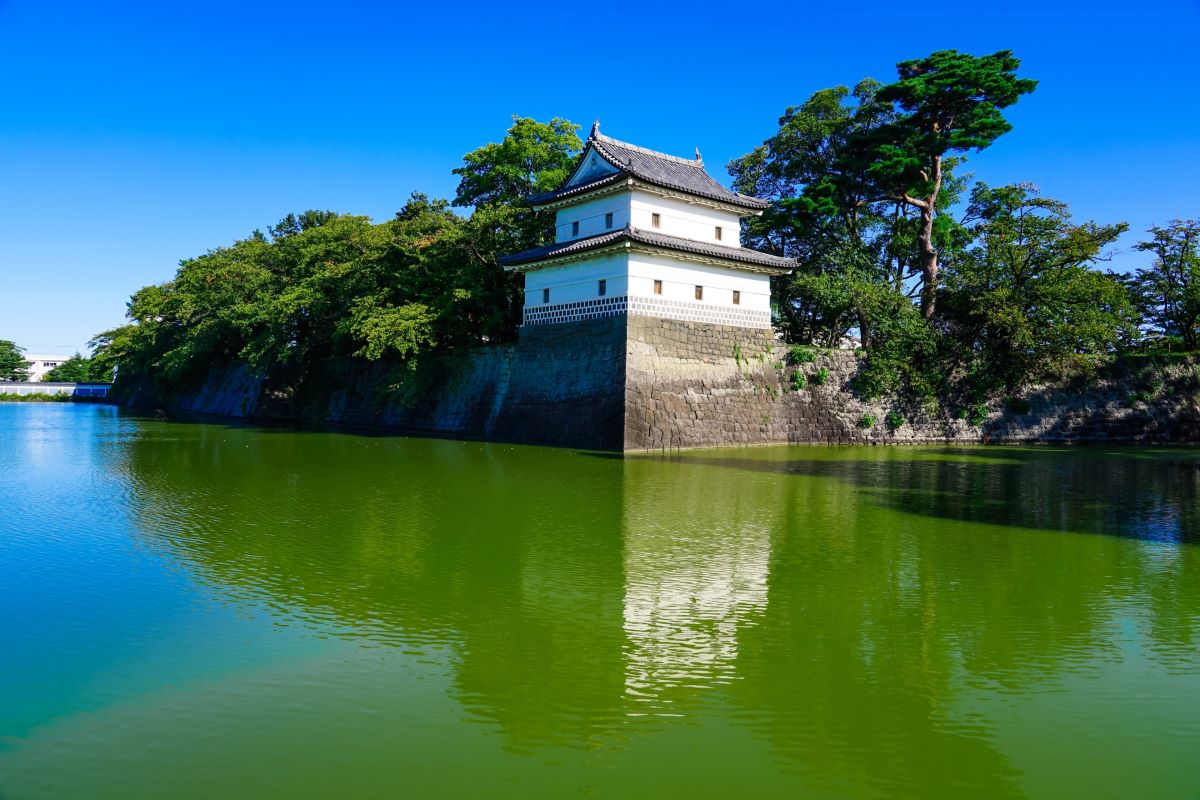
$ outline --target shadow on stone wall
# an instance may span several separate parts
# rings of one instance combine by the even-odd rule
[[[822,351],[810,365],[786,366],[784,345],[771,332],[624,315],[580,322],[522,328],[519,341],[450,354],[434,361],[413,385],[398,390],[395,367],[351,361],[330,365],[322,378],[309,380],[300,396],[279,390],[241,363],[213,369],[203,387],[165,402],[144,391],[124,392],[130,404],[252,419],[272,419],[369,427],[402,433],[530,443],[625,452],[782,443],[867,444],[1073,442],[1187,443],[1200,441],[1200,372],[1195,359],[1125,359],[1092,379],[1033,388],[1016,404],[992,403],[980,425],[912,402],[866,402],[849,389],[862,361],[851,351]],[[805,388],[793,390],[791,376],[798,369],[805,374]],[[900,424],[889,424],[889,415],[899,415]]]

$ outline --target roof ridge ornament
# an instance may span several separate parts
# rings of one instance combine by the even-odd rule
[[[695,147],[695,161],[698,167],[703,167],[704,165],[703,159],[698,147]]]
[[[589,139],[594,139],[598,137],[600,133],[600,121],[597,117],[594,121],[589,135]]]

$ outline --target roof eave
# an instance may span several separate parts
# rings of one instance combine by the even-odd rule
[[[632,243],[629,239],[620,239],[612,242],[580,250],[532,259],[528,261],[512,264],[500,264],[506,272],[522,273],[551,266],[556,266],[567,263],[606,254],[610,251],[629,249]]]
[[[739,216],[759,216],[765,208],[752,207],[747,203],[738,203],[710,197],[672,186],[668,186],[641,178],[634,177],[629,180],[632,188],[648,189],[662,196],[674,199],[680,199],[691,204],[702,205],[739,214]]]
[[[792,273],[792,268],[776,267],[736,258],[700,253],[663,246],[638,242],[631,242],[631,249],[636,251],[654,255],[669,254],[671,257],[702,264],[712,265],[771,276],[780,276]]]
[[[613,193],[625,189],[632,180],[626,173],[618,173],[610,177],[597,182],[590,188],[581,188],[573,193],[568,186],[562,195],[553,199],[542,201],[529,200],[530,207],[535,211],[552,210],[567,206],[578,202],[580,198],[600,196]],[[558,194],[558,191],[550,194]]]

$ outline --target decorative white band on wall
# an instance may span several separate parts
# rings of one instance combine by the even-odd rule
[[[629,299],[629,313],[639,315],[736,327],[757,328],[771,328],[770,311],[745,309],[734,306],[730,306],[634,296]]]
[[[599,298],[592,300],[558,304],[548,304],[537,306],[526,306],[523,310],[523,325],[536,325],[578,321],[626,313],[627,300],[625,296]]]
[[[523,325],[536,325],[573,322],[628,313],[638,315],[745,328],[771,328],[770,312],[694,302],[684,302],[638,297],[619,296],[552,305],[528,306],[523,309]]]

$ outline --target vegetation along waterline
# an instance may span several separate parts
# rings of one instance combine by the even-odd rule
[[[892,83],[870,80],[818,92],[782,114],[777,134],[728,165],[735,190],[770,200],[765,212],[744,224],[746,245],[795,260],[792,274],[772,279],[772,314],[784,344],[833,346],[856,334],[863,355],[845,393],[859,402],[884,404],[875,421],[914,407],[941,419],[978,419],[1021,402],[1030,387],[1090,381],[1115,360],[1147,354],[1169,361],[1195,351],[1200,334],[1199,221],[1176,219],[1150,229],[1138,247],[1153,254],[1151,265],[1127,273],[1110,248],[1126,224],[1075,220],[1066,201],[1043,196],[1031,182],[997,187],[971,181],[970,162],[1010,129],[1005,111],[1037,88],[1010,52],[979,56],[943,51],[899,64]],[[554,242],[554,212],[530,208],[525,199],[557,188],[573,171],[583,146],[576,124],[517,118],[504,138],[464,155],[457,195],[450,201],[414,194],[392,220],[376,224],[364,217],[311,210],[183,263],[172,281],[140,290],[129,300],[129,324],[97,335],[93,359],[101,373],[120,363],[117,389],[161,405],[204,386],[214,369],[241,362],[262,379],[263,405],[285,415],[323,417],[346,362],[366,362],[378,377],[367,390],[376,406],[419,402],[452,371],[453,354],[514,341],[523,300],[518,278],[498,265],[498,256]],[[814,383],[812,376],[787,379],[795,391]]]

